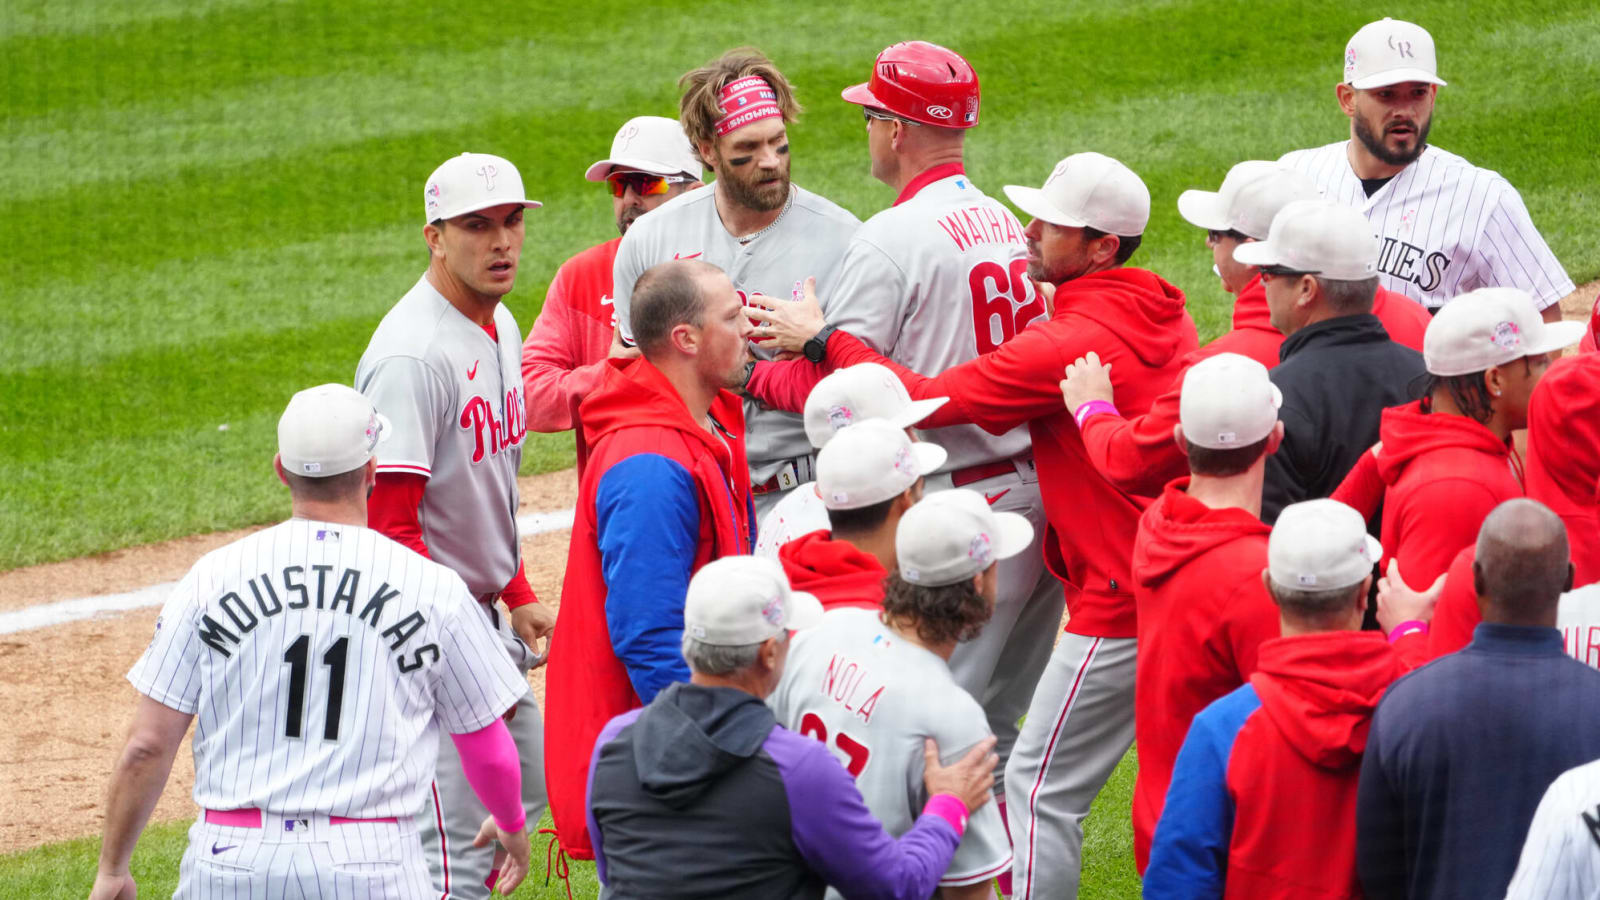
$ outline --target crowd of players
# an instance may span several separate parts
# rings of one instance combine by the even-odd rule
[[[788,126],[801,111],[788,80],[758,51],[734,50],[683,76],[680,119],[632,118],[585,178],[608,186],[620,235],[563,263],[525,343],[502,299],[514,286],[531,201],[511,161],[470,152],[445,162],[424,183],[428,270],[378,326],[349,386],[325,385],[295,394],[281,420],[275,469],[292,494],[293,519],[206,556],[175,590],[130,678],[142,697],[110,791],[95,897],[133,897],[128,860],[192,719],[198,816],[180,870],[179,896],[478,896],[514,890],[529,868],[528,822],[549,805],[562,852],[594,861],[609,897],[1072,897],[1078,892],[1084,816],[1136,737],[1135,855],[1148,897],[1596,896],[1600,883],[1600,726],[1600,520],[1600,364],[1582,325],[1561,322],[1558,301],[1573,288],[1505,179],[1426,143],[1438,86],[1433,39],[1419,26],[1384,18],[1351,37],[1337,94],[1351,139],[1231,168],[1217,191],[1189,190],[1176,200],[1235,300],[1231,330],[1201,347],[1181,289],[1135,264],[1152,199],[1136,172],[1100,152],[1072,152],[1037,187],[1005,186],[1026,225],[964,172],[965,135],[980,123],[978,75],[957,52],[919,41],[892,45],[842,98],[863,111],[872,176],[896,191],[895,204],[865,221],[790,182]],[[580,485],[558,616],[532,594],[517,541],[517,471],[526,431],[576,431]],[[544,717],[527,688],[526,671],[548,661]]]

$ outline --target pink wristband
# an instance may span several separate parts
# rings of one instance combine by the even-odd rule
[[[1412,633],[1428,634],[1429,628],[1428,623],[1418,620],[1407,620],[1394,627],[1388,634],[1389,643],[1394,643],[1403,637]]]
[[[954,794],[940,793],[932,796],[924,807],[923,814],[936,816],[949,823],[959,837],[963,835],[967,824],[968,813],[965,803]]]
[[[1118,410],[1111,401],[1099,400],[1094,400],[1081,405],[1074,415],[1077,425],[1081,428],[1085,421],[1092,416],[1100,413],[1119,414]]]

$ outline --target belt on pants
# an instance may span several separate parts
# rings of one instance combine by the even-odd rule
[[[775,476],[760,484],[752,484],[751,491],[755,496],[791,489],[803,483],[815,480],[814,458],[811,454],[784,461]]]
[[[208,824],[245,828],[262,828],[262,810],[254,808],[245,808],[230,810],[219,810],[205,809],[204,818]],[[329,815],[329,824],[338,825],[368,823],[398,823],[397,817],[357,818]]]

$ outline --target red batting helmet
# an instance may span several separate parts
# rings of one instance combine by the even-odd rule
[[[928,42],[910,41],[891,45],[878,55],[869,82],[844,89],[842,98],[850,103],[883,109],[903,118],[930,125],[954,128],[969,128],[977,124],[980,98],[978,79],[972,66],[956,52]]]

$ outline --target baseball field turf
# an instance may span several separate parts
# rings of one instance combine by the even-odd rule
[[[324,381],[348,382],[374,324],[423,270],[419,192],[424,176],[445,157],[470,149],[510,157],[545,208],[530,213],[518,289],[506,300],[527,332],[554,268],[572,252],[616,234],[603,190],[580,177],[628,116],[676,113],[676,76],[733,45],[757,45],[792,79],[808,112],[791,130],[794,179],[866,217],[894,198],[868,175],[861,119],[837,91],[866,77],[874,53],[895,40],[923,37],[958,49],[974,63],[985,91],[980,126],[968,139],[967,171],[993,195],[1005,183],[1038,184],[1067,153],[1094,148],[1125,161],[1148,182],[1153,219],[1134,263],[1155,269],[1186,290],[1203,338],[1225,329],[1229,304],[1211,276],[1202,233],[1179,220],[1174,199],[1186,187],[1214,188],[1231,163],[1341,139],[1348,131],[1332,95],[1345,39],[1362,24],[1386,14],[1419,22],[1434,33],[1443,78],[1431,141],[1509,177],[1567,271],[1580,283],[1599,276],[1600,61],[1593,52],[1600,12],[1591,2],[1505,2],[1487,10],[1448,2],[1239,6],[1157,0],[1096,4],[1027,0],[995,5],[746,2],[640,6],[611,2],[431,7],[387,2],[276,2],[272,0],[9,0],[0,7],[0,226],[6,258],[0,278],[0,570],[282,517],[288,500],[270,470],[277,418],[292,391]],[[0,859],[0,896],[75,896],[86,892],[98,842],[89,839]],[[1126,817],[1132,763],[1126,763],[1090,825],[1085,896],[1133,895]],[[150,831],[134,862],[147,896],[164,896],[174,882],[182,829],[168,825]],[[571,437],[529,435],[525,473],[570,466]],[[531,883],[520,896],[556,896]]]

